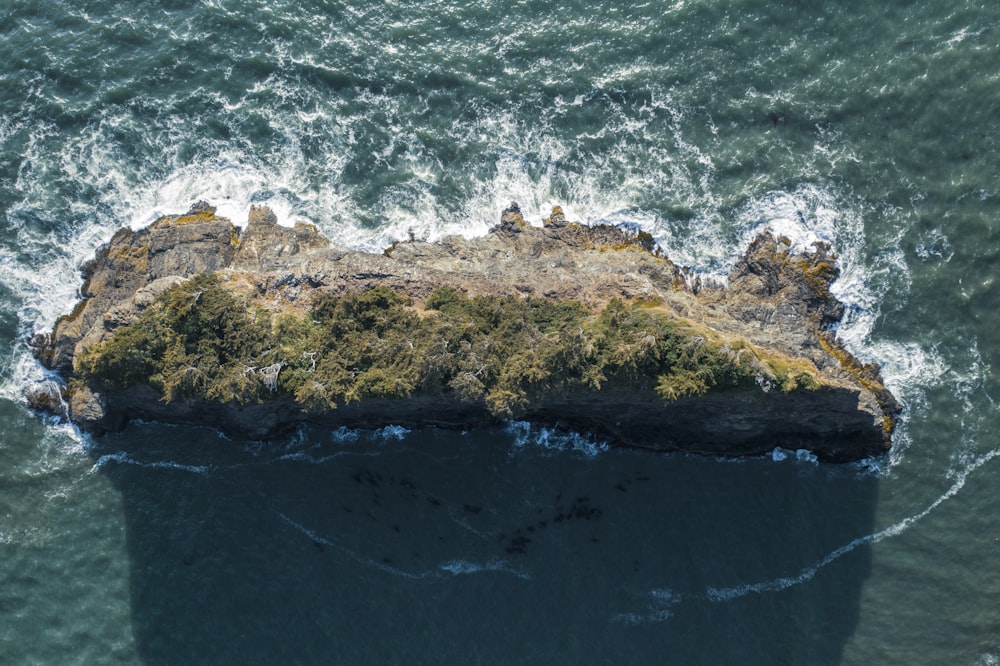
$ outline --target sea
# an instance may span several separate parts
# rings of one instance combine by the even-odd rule
[[[932,2],[645,0],[596,3],[573,0],[150,0],[0,0],[0,664],[1000,664],[1000,385],[1000,205],[1000,4],[983,0]],[[284,225],[310,221],[341,246],[378,252],[396,240],[484,235],[513,200],[535,225],[557,204],[577,222],[620,224],[650,232],[676,263],[720,281],[756,233],[774,230],[804,249],[818,241],[831,243],[843,271],[833,289],[847,307],[838,337],[861,360],[876,363],[905,408],[889,454],[848,465],[822,464],[802,450],[736,460],[622,450],[595,439],[516,422],[465,432],[402,429],[389,421],[376,432],[308,427],[283,440],[238,442],[209,429],[134,423],[122,432],[94,438],[25,407],[23,388],[45,375],[26,345],[79,299],[79,267],[122,226],[139,228],[202,199],[241,225],[252,205],[270,205]]]

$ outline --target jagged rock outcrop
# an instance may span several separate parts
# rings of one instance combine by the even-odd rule
[[[72,313],[59,319],[51,333],[37,336],[33,343],[40,362],[68,378],[58,405],[52,385],[32,389],[32,404],[39,409],[68,409],[69,418],[93,432],[119,428],[133,418],[210,425],[250,437],[267,437],[302,422],[374,427],[388,423],[461,427],[494,422],[501,414],[488,397],[458,389],[457,379],[434,390],[409,389],[392,398],[361,392],[305,410],[300,393],[275,391],[276,379],[289,363],[273,362],[270,389],[248,399],[166,398],[156,382],[124,387],[84,371],[86,352],[129,327],[161,298],[196,275],[213,274],[225,290],[267,313],[302,316],[324,298],[363,294],[379,286],[409,299],[407,307],[426,317],[422,304],[444,286],[470,296],[530,296],[554,302],[573,302],[594,313],[616,300],[640,304],[686,334],[689,349],[710,348],[717,359],[731,357],[733,369],[754,381],[722,380],[701,378],[696,367],[675,375],[623,380],[625,371],[593,381],[540,379],[519,403],[517,417],[589,431],[621,444],[656,449],[739,455],[762,453],[778,446],[810,449],[827,460],[851,460],[886,450],[900,406],[882,384],[877,367],[863,365],[846,352],[829,329],[844,312],[828,288],[839,272],[827,246],[805,255],[794,254],[786,241],[762,234],[730,272],[728,287],[690,287],[682,270],[667,259],[648,235],[605,225],[590,227],[570,223],[558,208],[540,227],[528,225],[515,203],[488,235],[478,238],[447,237],[439,242],[398,242],[379,255],[338,248],[310,225],[280,226],[270,209],[254,209],[242,230],[201,202],[184,215],[163,217],[140,231],[121,230],[83,268],[83,299]],[[245,376],[260,383],[265,371],[248,365]],[[694,379],[675,388],[663,379]]]

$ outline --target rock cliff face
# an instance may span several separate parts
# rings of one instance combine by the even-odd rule
[[[505,211],[498,226],[482,238],[448,237],[437,243],[399,242],[378,255],[335,247],[311,225],[280,226],[269,209],[254,209],[242,230],[201,202],[184,215],[162,217],[143,231],[120,230],[83,268],[82,302],[33,343],[40,362],[64,376],[67,384],[32,387],[27,398],[36,408],[64,412],[82,427],[97,432],[121,428],[132,418],[214,426],[247,437],[265,438],[303,422],[370,428],[392,423],[467,428],[508,416],[592,432],[621,445],[728,455],[758,454],[776,447],[810,449],[826,460],[851,460],[885,451],[900,407],[883,385],[876,367],[858,363],[829,331],[844,310],[828,290],[838,271],[828,247],[818,246],[809,255],[794,255],[786,241],[762,234],[730,272],[727,288],[690,286],[682,270],[669,261],[648,236],[608,226],[587,227],[569,223],[557,208],[541,227],[528,225],[515,206]],[[248,362],[242,376],[257,388],[230,398],[190,388],[171,392],[157,367],[125,387],[107,368],[123,367],[93,356],[103,343],[144,322],[190,279],[203,274],[270,322],[312,321],[317,305],[386,288],[406,301],[403,307],[417,324],[439,314],[427,305],[443,287],[471,297],[519,297],[488,303],[572,303],[582,321],[593,322],[608,308],[629,307],[679,334],[670,359],[642,355],[644,366],[619,360],[606,337],[579,326],[580,344],[558,347],[568,328],[536,334],[544,348],[572,349],[585,358],[578,376],[562,377],[554,360],[539,373],[510,404],[497,400],[498,390],[466,391],[468,356],[475,353],[473,337],[462,337],[440,356],[455,364],[436,385],[425,378],[432,363],[423,360],[413,385],[395,389],[344,389],[318,406],[303,397],[303,382],[292,383],[292,374],[313,372],[317,363],[293,371],[294,359]],[[728,359],[724,378],[703,371],[691,358]],[[668,349],[647,330],[622,348]],[[586,362],[604,359],[588,380]],[[346,375],[357,377],[365,369],[347,364]]]

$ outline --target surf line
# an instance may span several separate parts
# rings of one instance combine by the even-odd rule
[[[162,461],[144,462],[136,459],[123,451],[114,453],[104,454],[93,463],[92,470],[99,470],[111,463],[125,464],[152,469],[168,469],[187,472],[200,475],[208,475],[216,466],[202,465],[186,465],[182,463],[171,461]]]
[[[857,538],[833,551],[795,576],[783,577],[757,583],[725,588],[707,587],[704,597],[713,602],[722,602],[742,597],[752,593],[777,592],[809,581],[823,568],[860,546],[877,543],[899,535],[923,519],[946,501],[957,495],[965,485],[969,476],[981,467],[995,458],[1000,457],[1000,447],[981,455],[966,466],[958,475],[955,481],[949,489],[922,511],[889,526],[877,532]]]

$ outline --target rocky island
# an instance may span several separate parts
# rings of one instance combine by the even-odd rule
[[[133,419],[211,426],[244,437],[266,440],[300,424],[466,428],[516,419],[586,432],[620,445],[721,455],[754,455],[779,447],[810,450],[824,460],[847,462],[887,450],[900,408],[873,365],[861,363],[845,350],[832,331],[844,310],[828,289],[839,273],[829,247],[818,243],[810,253],[794,253],[787,239],[761,234],[732,269],[726,286],[702,285],[670,261],[649,235],[608,225],[584,226],[568,222],[559,207],[539,227],[528,224],[514,204],[485,237],[399,242],[378,255],[337,247],[310,225],[281,226],[268,208],[254,208],[242,229],[201,201],[183,215],[164,216],[142,231],[121,230],[82,269],[84,281],[78,306],[32,342],[37,359],[61,376],[28,389],[28,401],[36,408],[60,413],[93,433],[120,429]]]

